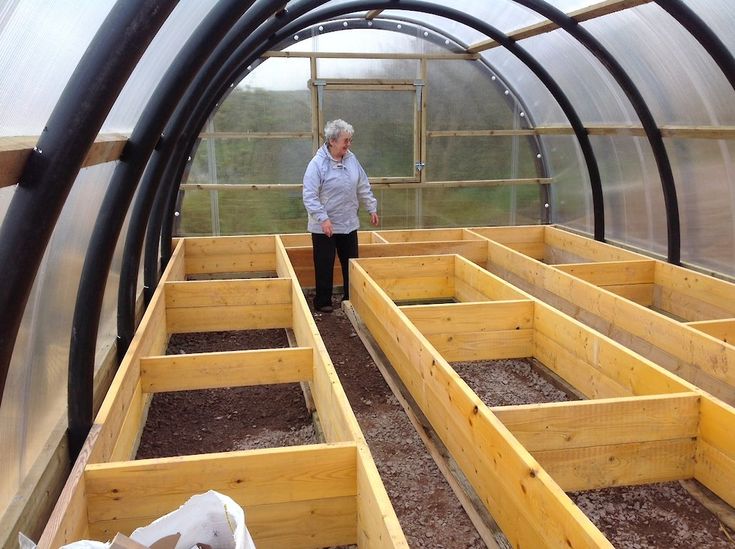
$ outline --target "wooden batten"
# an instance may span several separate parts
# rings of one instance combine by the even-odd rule
[[[657,287],[655,306],[685,320],[694,321],[712,320],[735,317],[735,294],[731,283],[683,268],[658,261],[655,267],[655,280]]]
[[[514,301],[507,302],[464,303],[405,307],[401,309],[407,317],[414,325],[448,361],[490,360],[494,359],[528,357],[533,355],[533,301]]]
[[[299,348],[256,350],[150,357],[141,358],[141,374],[142,390],[149,393],[225,387],[260,385],[309,381],[312,376],[313,349],[306,347]]]
[[[191,275],[204,274],[253,272],[275,272],[275,236],[227,236],[225,237],[189,237],[184,240],[186,248],[186,272]]]
[[[731,343],[735,342],[735,318],[728,318],[728,319],[704,321],[687,322],[686,325],[699,331],[716,338],[726,343]]]
[[[85,471],[90,532],[96,539],[110,537],[119,531],[129,535],[131,524],[146,524],[158,517],[177,508],[192,495],[212,489],[229,496],[247,509],[247,524],[258,545],[275,546],[275,541],[294,534],[303,538],[303,531],[323,531],[329,534],[335,531],[335,522],[345,521],[337,530],[351,532],[351,537],[337,541],[328,536],[309,541],[311,547],[333,543],[354,543],[356,536],[355,500],[357,492],[356,469],[356,449],[354,444],[344,443],[258,450],[91,465]],[[324,509],[329,500],[337,500],[327,509],[335,509],[346,504],[351,511],[347,516],[327,516],[311,513],[312,509]],[[296,503],[303,503],[301,516],[292,515]],[[319,522],[318,526],[307,526],[308,521]],[[303,530],[294,530],[294,525],[304,525]],[[263,532],[267,532],[268,538],[261,538]]]
[[[731,506],[735,506],[735,439],[732,435],[735,430],[735,408],[707,395],[703,395],[701,406],[700,429],[697,441],[695,473],[694,477],[724,500]]]
[[[538,226],[508,227],[485,227],[487,228],[476,227],[468,230],[473,234],[490,239],[494,241],[535,259],[542,260],[544,256],[545,247],[544,240],[544,226]]]
[[[200,332],[224,330],[235,330],[281,328],[291,327],[291,281],[287,279],[250,279],[244,280],[170,282],[164,284],[166,300],[166,328],[171,333]]]

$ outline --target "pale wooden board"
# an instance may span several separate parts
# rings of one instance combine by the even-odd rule
[[[589,490],[617,486],[644,484],[689,479],[694,477],[696,440],[690,438],[680,439],[555,450],[533,452],[534,456],[562,488],[567,491]]]
[[[609,543],[528,454],[421,335],[402,319],[406,317],[376,289],[375,283],[365,277],[365,272],[353,261],[351,277],[359,299],[353,304],[436,431],[512,542],[534,547],[553,546],[565,539],[582,545],[610,547]]]
[[[155,516],[179,505],[192,495],[211,489],[227,493],[243,505],[265,504],[356,495],[356,449],[353,443],[302,446],[141,460],[137,461],[87,465],[85,473],[90,524],[102,520]]]
[[[719,450],[711,444],[699,438],[697,442],[695,471],[694,478],[711,490],[731,506],[735,506],[735,459]]]
[[[531,296],[519,290],[461,255],[455,255],[455,297],[461,301],[470,301],[475,299],[480,301],[491,300],[508,300],[527,299]]]
[[[612,445],[688,438],[696,438],[699,424],[699,395],[694,392],[673,395],[625,398],[514,406],[491,408],[492,412],[497,416],[527,450],[531,452]]]
[[[91,453],[101,429],[99,425],[93,425],[87,437],[73,466],[66,483],[42,534],[38,542],[38,547],[59,547],[73,541],[88,538],[87,502],[84,470],[89,460]]]
[[[237,499],[237,494],[223,492],[244,507],[246,515],[246,525],[258,549],[281,549],[286,547],[297,549],[311,549],[317,547],[355,544],[356,500],[354,496],[327,498],[259,505],[245,505]],[[118,532],[129,534],[138,527],[147,525],[161,515],[152,515],[147,517],[111,519],[97,522],[92,525],[90,533],[93,539],[108,540]],[[169,508],[166,512],[174,511],[178,506]]]
[[[699,437],[726,455],[735,460],[735,438],[732,433],[735,433],[735,408],[706,394],[703,394],[700,412],[701,416]]]
[[[621,297],[645,307],[651,307],[654,303],[654,294],[655,286],[652,284],[632,284],[630,285],[616,285],[602,286],[602,288]]]
[[[284,278],[272,279],[248,279],[244,280],[165,282],[164,287],[167,309],[231,306],[291,304],[291,289],[292,281]]]
[[[462,229],[419,229],[417,230],[382,230],[376,233],[384,240],[391,243],[402,242],[451,241],[456,240],[463,240],[463,236]]]
[[[144,395],[142,392],[140,380],[139,380],[132,395],[131,401],[125,418],[122,424],[114,447],[109,459],[111,461],[119,461],[133,459],[144,425],[144,412],[150,402],[150,395]]]
[[[298,382],[311,380],[313,367],[313,348],[295,348],[271,350],[254,350],[151,357],[141,358],[141,378],[143,391],[151,393],[212,388]]]
[[[434,334],[426,337],[434,347],[446,360],[451,362],[466,361],[492,360],[514,358],[524,358],[533,356],[534,348],[533,339],[535,334],[531,328],[521,330],[500,330],[488,332],[487,331],[439,334]]]
[[[631,260],[624,261],[566,264],[568,265],[558,264],[553,266],[555,268],[599,286],[623,285],[632,284],[653,284],[656,262],[652,260]]]
[[[691,391],[694,387],[643,357],[634,353],[617,343],[547,305],[539,302],[535,308],[534,324],[536,331],[568,350],[581,359],[627,389],[632,394],[639,395]]]
[[[286,328],[291,327],[292,319],[291,305],[286,303],[273,304],[234,306],[178,308],[169,310],[166,316],[166,328],[168,332],[173,333],[206,332],[211,331]]]
[[[725,319],[721,320],[702,321],[686,323],[688,326],[702,332],[712,336],[725,342],[731,343],[735,342],[735,319]]]
[[[735,317],[735,284],[681,267],[658,261],[656,265],[656,282],[662,289],[667,296],[671,305],[676,305],[683,297],[687,298],[687,306],[701,318],[694,318],[691,313],[687,315],[678,315],[693,320],[711,320],[709,319]],[[662,308],[670,310],[667,306]]]
[[[460,333],[470,331],[480,331],[484,332],[500,330],[516,330],[529,329],[533,327],[533,318],[534,302],[530,300],[520,300],[518,301],[501,301],[477,303],[460,303],[406,306],[399,308],[425,336],[436,334]]]
[[[367,444],[358,444],[357,475],[357,488],[358,492],[357,509],[357,543],[359,547],[381,547],[408,548],[408,544],[369,450]]]
[[[550,226],[546,226],[544,232],[544,240],[547,245],[551,247],[595,262],[602,261],[649,260],[643,255],[632,252],[601,242],[582,236],[574,234],[568,231],[558,228]]]
[[[226,236],[222,237],[188,237],[184,239],[186,244],[186,274],[220,273],[229,272],[248,272],[271,271],[275,270],[274,243],[274,236]]]

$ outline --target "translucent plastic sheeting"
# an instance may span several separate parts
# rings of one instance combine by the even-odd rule
[[[0,136],[39,135],[45,124],[68,80],[99,26],[114,4],[114,0],[67,0],[50,2],[46,0],[11,0],[0,6],[0,100]]]
[[[110,176],[115,164],[110,163],[83,170],[80,174],[57,224],[37,275],[22,321],[9,371],[0,411],[0,438],[5,442],[0,447],[0,454],[3,467],[2,485],[0,502],[5,506],[20,481],[32,466],[50,435],[66,417],[66,386],[71,322],[80,274],[92,225],[105,191],[104,183]],[[108,299],[106,310],[107,317],[114,317]],[[109,346],[113,334],[103,332]],[[108,293],[117,289],[108,287]]]

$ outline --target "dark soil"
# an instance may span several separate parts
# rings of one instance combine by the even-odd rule
[[[332,314],[315,314],[315,320],[372,453],[385,486],[411,548],[479,548],[486,547],[477,532],[343,312],[338,309]],[[152,402],[137,458],[160,457],[313,443],[318,442],[299,384],[278,385],[156,394]],[[735,547],[729,536],[733,535],[676,482],[573,493],[572,498],[617,548]],[[568,400],[576,398],[563,387],[554,383],[533,361],[524,359],[461,363],[451,365],[488,406],[497,406]],[[285,330],[259,330],[172,335],[168,354],[288,347]]]

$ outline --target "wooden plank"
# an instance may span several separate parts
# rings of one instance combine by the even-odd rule
[[[144,418],[151,399],[150,395],[145,395],[142,393],[140,380],[138,380],[125,416],[116,439],[114,447],[109,457],[109,461],[120,461],[134,458],[144,426]]]
[[[38,141],[39,137],[35,136],[0,137],[0,188],[17,184],[21,177],[27,161]],[[120,134],[99,134],[90,148],[82,164],[83,168],[118,159],[127,141],[127,136]]]
[[[698,321],[685,323],[690,327],[716,338],[729,343],[735,342],[735,319],[724,319],[720,320]]]
[[[675,439],[696,438],[698,429],[700,396],[695,393],[683,393],[672,395],[657,395],[653,396],[514,406],[491,408],[492,412],[499,418],[525,448],[531,452],[658,441]]]
[[[735,430],[735,408],[703,393],[700,411],[701,416],[700,425],[699,439],[708,443],[731,458],[735,459],[735,439],[732,435]]]
[[[655,285],[651,284],[632,284],[630,285],[624,284],[622,285],[610,285],[602,286],[600,287],[628,300],[644,307],[650,307],[654,305],[654,299]]]
[[[188,237],[184,239],[186,244],[186,274],[275,271],[274,246],[274,236],[226,236],[224,237]]]
[[[262,505],[251,505],[246,508],[246,525],[258,549],[279,549],[285,547],[297,549],[311,549],[315,547],[349,545],[356,542],[355,526],[356,504],[355,496],[286,502]],[[147,517],[119,518],[95,522],[91,527],[92,537],[96,539],[109,539],[119,531],[130,534],[135,528],[146,525],[161,515]],[[173,511],[177,507],[173,507],[164,512]]]
[[[633,485],[689,479],[694,477],[696,440],[692,438],[658,441],[567,449],[552,450],[533,452],[534,456],[558,484],[566,491],[590,490],[615,486]]]
[[[359,443],[357,457],[357,543],[359,547],[381,547],[408,548],[408,543],[402,530],[367,445]]]
[[[627,389],[633,395],[661,394],[691,391],[694,387],[647,359],[630,351],[616,342],[596,332],[575,320],[542,303],[536,303],[534,325],[536,331],[552,340]]]
[[[700,439],[697,442],[695,471],[694,478],[715,493],[731,506],[735,506],[735,459],[704,440]]]
[[[351,278],[358,298],[353,304],[419,405],[465,474],[513,544],[534,547],[569,545],[610,547],[609,543],[505,428],[440,356],[432,352],[432,347],[406,320],[404,316],[385,296],[362,268],[359,260],[351,263]]]
[[[38,543],[38,547],[60,547],[74,541],[88,538],[87,502],[84,470],[89,460],[99,435],[101,426],[93,424],[76,460]]]
[[[461,301],[482,300],[508,300],[529,299],[529,295],[513,286],[474,263],[466,257],[458,255],[455,258],[455,297]]]
[[[648,260],[648,258],[636,253],[627,251],[611,245],[584,237],[556,227],[546,226],[544,233],[544,240],[548,247],[558,250],[560,259],[556,260],[549,258],[548,263],[567,263],[562,259],[565,253],[583,258],[589,262],[604,262],[634,260]]]
[[[166,317],[166,329],[171,333],[179,333],[259,329],[284,328],[291,328],[292,316],[291,305],[286,303],[241,306],[203,307],[179,308],[168,310]]]
[[[254,350],[151,357],[141,359],[141,381],[143,391],[152,393],[210,388],[288,383],[312,380],[312,363],[313,349],[305,347],[294,348],[273,350]]]
[[[558,264],[553,267],[557,269],[596,285],[601,286],[643,284],[653,284],[655,280],[655,268],[656,262],[652,260],[631,260],[627,261],[599,262],[590,263]]]
[[[185,282],[166,282],[164,286],[167,310],[178,308],[201,308],[227,306],[258,305],[278,305],[291,303],[291,280],[282,278],[264,279],[184,281]]]
[[[371,277],[382,284],[383,279],[391,279],[395,280],[401,277],[443,278],[450,279],[454,277],[454,257],[447,255],[438,255],[434,256],[421,255],[417,256],[406,256],[398,258],[372,258],[360,261],[362,268],[366,270]],[[382,247],[386,245],[373,245]]]
[[[533,356],[534,347],[533,342],[534,332],[530,329],[523,330],[504,330],[488,332],[473,332],[438,334],[427,336],[429,341],[444,359],[450,362],[505,359],[510,358],[523,358]]]
[[[419,242],[450,241],[463,240],[463,229],[441,229],[396,230],[382,230],[376,233],[386,242],[392,243],[401,242]]]
[[[89,465],[85,471],[90,523],[117,518],[158,516],[180,505],[192,495],[211,489],[224,493],[245,506],[348,496],[356,496],[356,449],[354,443],[340,443],[254,450]]]
[[[129,348],[117,372],[95,421],[102,426],[102,430],[92,452],[90,463],[109,461],[126,417],[134,401],[133,397],[140,377],[139,368],[139,360],[141,356],[162,354],[165,350],[168,337],[166,330],[166,315],[165,304],[162,293],[162,286],[159,285],[132,340]],[[163,277],[165,281],[166,271]]]
[[[320,422],[326,438],[327,442],[354,441],[364,444],[364,438],[358,424],[315,323],[300,287],[295,282],[292,286],[292,327],[297,344],[302,347],[309,347],[313,349],[313,371],[310,389],[320,417]],[[277,273],[282,277],[288,277],[295,281],[295,274],[285,247],[279,238],[276,247]]]
[[[469,331],[478,332],[484,332],[500,330],[516,330],[531,329],[533,325],[533,317],[534,303],[531,299],[517,301],[502,301],[478,303],[461,303],[407,306],[399,308],[424,336],[451,333],[455,334]]]
[[[658,305],[665,310],[670,310],[679,316],[692,320],[708,320],[735,317],[735,285],[729,282],[659,261],[656,265],[655,278],[656,283],[667,297],[666,302]]]

